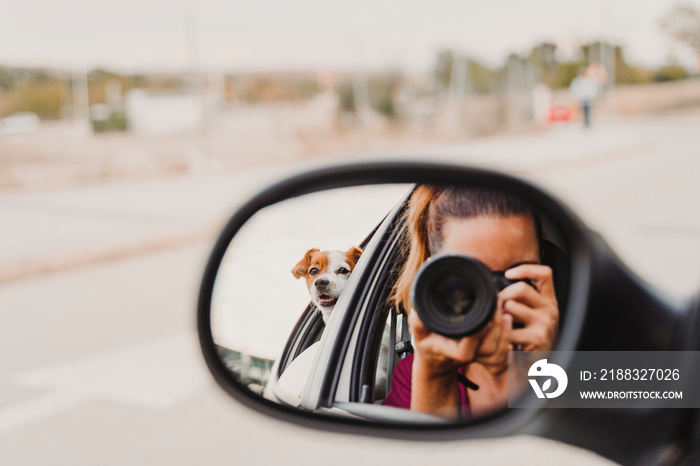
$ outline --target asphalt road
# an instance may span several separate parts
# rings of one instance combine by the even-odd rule
[[[597,465],[609,463],[593,454],[543,440],[523,437],[493,440],[440,443],[405,442],[312,431],[260,416],[230,400],[211,380],[199,355],[194,329],[195,298],[210,239],[171,248],[0,285],[0,464],[96,465],[149,464],[358,464],[435,464],[468,460],[476,464],[542,464]],[[685,296],[700,284],[700,217],[696,214],[700,194],[699,121],[698,117],[612,121],[597,150],[575,156],[547,148],[547,140],[570,137],[569,129],[508,146],[497,159],[498,143],[485,150],[456,146],[436,150],[449,160],[472,150],[475,162],[507,167],[537,181],[570,203],[588,223],[601,230],[629,264],[668,293]]]

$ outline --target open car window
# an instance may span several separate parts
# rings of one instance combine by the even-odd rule
[[[290,334],[290,337],[280,358],[280,362],[278,372],[278,376],[282,375],[291,362],[312,345],[320,340],[322,334],[325,327],[321,314],[310,303],[303,312],[298,322]],[[377,225],[365,238],[359,245],[361,249],[365,248],[384,221],[383,218]]]

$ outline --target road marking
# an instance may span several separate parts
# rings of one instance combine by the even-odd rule
[[[27,424],[39,421],[68,410],[90,400],[103,400],[151,409],[167,410],[184,401],[209,384],[211,379],[199,354],[196,338],[189,333],[119,349],[88,357],[62,363],[20,374],[10,379],[15,383],[29,387],[52,390],[47,394],[0,410],[0,436]]]
[[[0,410],[0,436],[27,424],[39,421],[68,410],[89,399],[89,395],[84,393],[56,391],[29,401],[16,404]]]

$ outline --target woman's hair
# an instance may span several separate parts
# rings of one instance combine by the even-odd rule
[[[394,288],[393,299],[396,306],[402,306],[406,310],[410,310],[410,290],[414,276],[425,260],[441,249],[444,239],[442,230],[446,220],[450,218],[465,219],[483,216],[532,216],[535,225],[538,243],[541,242],[541,226],[538,215],[531,204],[521,197],[499,190],[468,187],[443,187],[431,185],[418,185],[409,200],[406,231],[403,248],[408,248],[408,254],[402,266],[399,277]]]

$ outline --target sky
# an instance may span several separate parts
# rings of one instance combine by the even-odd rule
[[[101,67],[122,71],[188,71],[196,68],[214,71],[248,71],[328,69],[394,69],[426,71],[434,64],[436,50],[442,47],[454,48],[492,65],[500,64],[510,52],[526,53],[534,44],[544,40],[556,43],[564,54],[573,52],[580,43],[601,38],[623,45],[629,60],[635,64],[652,67],[665,63],[671,55],[691,68],[696,62],[690,50],[665,36],[658,28],[659,19],[674,3],[670,0],[419,0],[259,0],[244,2],[236,0],[124,0],[107,2],[100,0],[0,0],[0,65],[21,66],[42,66],[75,69]],[[700,0],[689,1],[700,7]]]

